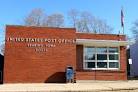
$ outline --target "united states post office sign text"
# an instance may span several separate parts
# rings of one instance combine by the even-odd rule
[[[28,48],[34,48],[34,51],[37,52],[47,52],[48,50],[48,48],[52,48],[56,47],[57,44],[75,44],[76,40],[75,42],[75,39],[62,39],[58,38],[60,39],[56,38],[31,38],[17,37],[9,37],[5,40],[8,42],[13,43],[25,43]]]

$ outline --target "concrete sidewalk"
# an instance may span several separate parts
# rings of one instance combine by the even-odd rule
[[[70,84],[72,83],[65,84],[61,84],[53,83],[55,84],[50,83],[46,84],[42,83],[24,84],[6,84],[0,85],[0,92],[8,92],[6,91],[11,92],[108,92],[112,91],[113,92],[113,91],[118,92],[138,92],[138,81],[89,81],[89,83],[87,82],[82,83],[78,83]]]

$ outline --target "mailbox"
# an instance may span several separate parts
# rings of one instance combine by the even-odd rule
[[[66,82],[69,83],[73,83],[74,81],[74,72],[73,67],[69,66],[67,66],[66,71]]]

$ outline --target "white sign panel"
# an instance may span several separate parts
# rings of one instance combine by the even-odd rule
[[[129,64],[132,64],[132,59],[129,59]]]

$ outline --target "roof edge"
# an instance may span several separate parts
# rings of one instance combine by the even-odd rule
[[[76,30],[76,28],[63,27],[50,27],[38,26],[31,26],[19,25],[8,25],[7,23],[6,27],[22,27],[35,28],[45,28],[58,29],[71,29],[74,30],[72,29]]]

